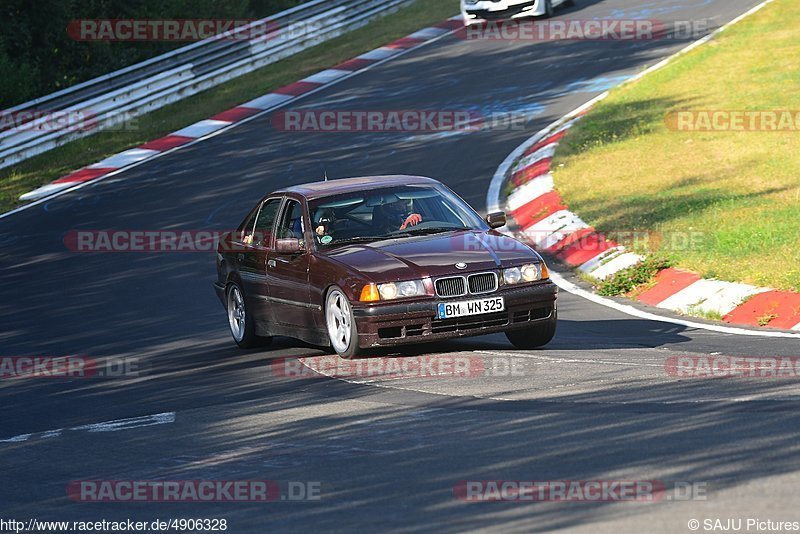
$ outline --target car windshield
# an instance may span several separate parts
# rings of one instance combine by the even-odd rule
[[[356,192],[319,199],[309,204],[313,231],[318,245],[328,247],[349,243],[374,241],[391,238],[468,230],[484,230],[488,228],[479,216],[465,203],[455,195],[446,190],[428,186],[403,186]]]

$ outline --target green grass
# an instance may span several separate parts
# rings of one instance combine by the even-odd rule
[[[629,294],[648,283],[653,279],[658,272],[671,266],[669,259],[650,257],[636,265],[618,272],[611,277],[600,282],[597,286],[597,290],[600,295],[607,296],[616,296]]]
[[[703,318],[712,321],[721,321],[724,319],[723,315],[718,312],[714,311],[710,311],[704,310],[697,305],[692,305],[686,310],[686,314],[691,316]],[[762,324],[761,326],[766,326],[766,324]]]
[[[800,4],[791,0],[779,0],[720,35],[717,39],[637,82],[617,89],[572,129],[558,149],[553,167],[556,185],[570,205],[583,219],[607,233],[647,230],[669,236],[701,235],[690,247],[669,247],[670,240],[653,240],[644,252],[667,258],[676,266],[691,269],[703,276],[800,291],[800,132],[679,132],[668,129],[664,120],[668,112],[684,110],[800,110],[800,41],[796,37],[796,27],[800,19]]]
[[[758,324],[763,327],[768,326],[771,321],[778,318],[780,316],[776,314],[767,314],[765,315],[757,318]]]
[[[412,5],[348,34],[189,98],[135,119],[135,127],[124,131],[108,131],[75,141],[14,166],[0,170],[0,212],[9,210],[20,204],[18,196],[84,166],[98,161],[108,156],[157,138],[293,82],[428,26],[443,21],[457,12],[457,4],[440,0],[416,0]]]

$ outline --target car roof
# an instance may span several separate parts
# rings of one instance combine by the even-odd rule
[[[309,200],[354,192],[363,191],[367,188],[372,189],[384,187],[408,185],[440,185],[437,180],[425,177],[406,175],[387,175],[383,176],[372,176],[329,180],[297,185],[274,192],[269,196],[289,193],[301,195]]]

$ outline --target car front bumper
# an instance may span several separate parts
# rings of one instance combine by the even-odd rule
[[[492,2],[483,0],[472,4],[462,4],[462,13],[465,23],[477,23],[486,21],[512,19],[519,17],[536,16],[544,14],[543,4],[545,3],[540,0],[533,0],[522,2],[514,2],[509,0],[496,2]]]
[[[480,335],[529,327],[546,322],[556,314],[557,286],[549,280],[531,285],[499,291],[482,297],[503,296],[505,304],[505,311],[450,319],[438,319],[436,309],[440,299],[422,302],[394,303],[352,308],[359,336],[359,347],[364,348],[429,342],[447,339]]]

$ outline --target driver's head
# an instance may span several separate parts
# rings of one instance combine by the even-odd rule
[[[411,200],[397,199],[396,201],[389,203],[385,205],[387,210],[390,214],[398,216],[403,215],[410,213],[411,209]]]

